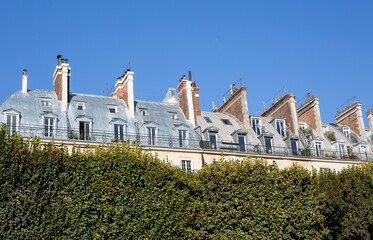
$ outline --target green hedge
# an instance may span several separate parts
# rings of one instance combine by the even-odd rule
[[[30,144],[24,144],[21,136],[7,136],[4,126],[0,133],[0,239],[7,239],[168,239],[370,239],[373,231],[373,163],[348,168],[340,172],[327,172],[320,174],[296,166],[283,170],[270,171],[270,166],[259,160],[231,161],[221,160],[205,166],[200,172],[189,174],[142,151],[138,146],[130,147],[128,143],[98,147],[93,151],[76,149],[68,156],[66,149],[55,147],[52,143],[42,147],[37,138]]]

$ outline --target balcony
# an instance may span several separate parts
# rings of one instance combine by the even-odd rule
[[[42,126],[21,125],[17,127],[17,132],[26,138],[39,137],[42,139],[50,139],[66,141],[87,142],[108,143],[112,143],[124,141],[129,141],[145,147],[155,147],[187,149],[199,149],[215,151],[235,152],[240,153],[266,155],[284,156],[306,158],[337,159],[359,161],[367,161],[373,159],[373,155],[369,153],[344,152],[321,150],[317,150],[309,147],[305,148],[300,148],[294,149],[275,145],[271,146],[247,144],[241,144],[233,142],[219,141],[212,143],[208,141],[204,141],[199,138],[190,139],[192,138],[181,139],[177,136],[167,136],[161,135],[149,136],[145,134],[139,134],[133,133],[123,134],[123,139],[120,139],[121,136],[115,136],[114,131],[103,131],[97,130],[81,131],[78,129],[72,129],[56,128],[49,132]]]

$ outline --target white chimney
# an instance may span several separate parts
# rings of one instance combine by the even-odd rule
[[[25,68],[23,73],[22,80],[22,92],[27,93],[27,78],[28,76],[26,74],[27,70]]]

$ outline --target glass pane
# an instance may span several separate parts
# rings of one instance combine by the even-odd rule
[[[120,136],[119,136],[122,141],[124,138],[123,130],[124,126],[122,124],[121,126],[120,124],[119,129]]]
[[[239,135],[238,138],[239,146],[239,150],[244,152],[245,150],[245,137],[241,135]]]
[[[211,134],[209,135],[210,141],[211,150],[212,149],[216,149],[217,148],[216,143],[216,135],[215,134]]]
[[[271,154],[272,153],[271,138],[265,138],[266,153],[270,153]]]
[[[12,134],[15,134],[16,132],[16,115],[13,115],[12,118]]]
[[[295,140],[291,140],[291,144],[292,152],[293,155],[297,155],[297,141]]]

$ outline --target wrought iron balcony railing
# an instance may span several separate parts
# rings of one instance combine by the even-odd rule
[[[41,126],[22,125],[16,127],[16,132],[26,138],[39,137],[42,139],[50,139],[66,141],[109,143],[124,141],[136,142],[141,146],[149,146],[171,148],[194,149],[203,149],[216,151],[237,152],[252,154],[256,154],[299,157],[308,158],[317,158],[334,159],[367,161],[373,159],[373,154],[366,152],[347,152],[332,151],[309,148],[292,148],[275,145],[271,146],[247,144],[243,144],[231,142],[221,141],[214,142],[204,141],[199,138],[181,138],[177,136],[156,135],[150,136],[146,134],[137,133],[126,133],[120,134],[113,131],[103,131],[97,130],[83,131],[78,129],[56,128],[48,128]],[[8,133],[13,134],[13,132]]]

